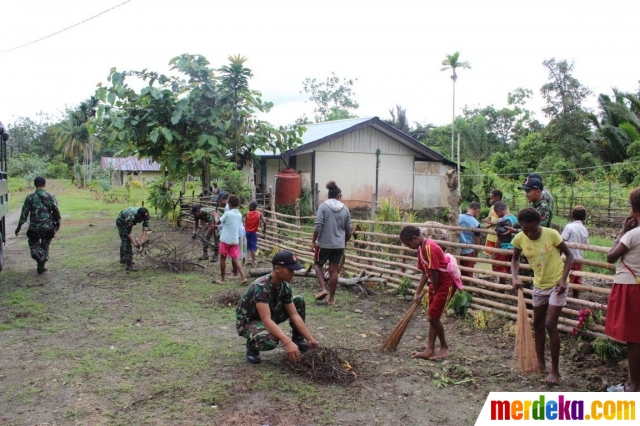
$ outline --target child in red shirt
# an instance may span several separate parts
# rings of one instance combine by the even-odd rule
[[[428,300],[429,336],[426,350],[422,352],[415,351],[410,355],[415,358],[422,358],[432,360],[439,360],[448,356],[449,348],[446,342],[444,330],[440,318],[456,290],[456,285],[451,275],[447,270],[448,262],[443,250],[433,241],[421,235],[419,228],[409,225],[402,228],[400,235],[401,242],[411,248],[417,250],[418,258],[418,267],[422,272],[422,276],[414,297],[414,303],[420,304],[422,291],[428,279],[432,282],[428,288]],[[440,343],[440,350],[435,354],[435,346],[436,336]]]
[[[262,224],[263,235],[266,233],[266,221],[261,212],[257,210],[257,202],[252,200],[249,204],[249,210],[245,222],[245,226],[247,245],[247,249],[251,255],[252,267],[256,266],[255,256],[257,249],[257,244],[258,236],[257,234],[260,224]]]

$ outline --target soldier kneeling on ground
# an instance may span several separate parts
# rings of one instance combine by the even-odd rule
[[[287,251],[280,251],[272,259],[273,268],[270,274],[257,279],[244,292],[239,301],[236,312],[236,328],[238,335],[246,338],[246,357],[248,362],[256,364],[261,362],[260,350],[274,350],[281,341],[285,346],[287,359],[291,362],[296,363],[300,361],[301,352],[308,350],[309,345],[318,346],[318,342],[312,337],[305,324],[305,302],[302,296],[293,296],[289,281],[293,278],[295,270],[304,269],[302,265],[298,263],[294,254]],[[278,325],[288,319],[292,329],[292,338],[288,337]]]

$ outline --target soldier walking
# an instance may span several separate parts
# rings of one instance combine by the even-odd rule
[[[116,225],[121,240],[120,253],[120,263],[126,265],[126,271],[138,271],[133,266],[133,251],[132,246],[138,247],[146,241],[147,234],[149,227],[149,221],[150,217],[148,209],[144,207],[130,207],[120,212],[116,220]],[[141,238],[138,243],[131,234],[133,228],[137,223],[142,223],[143,231]]]
[[[23,205],[18,225],[15,231],[15,235],[18,236],[22,226],[29,219],[30,224],[27,233],[28,240],[31,256],[37,263],[37,273],[41,274],[47,271],[45,264],[49,259],[49,248],[51,241],[60,227],[61,216],[55,196],[45,191],[46,181],[44,177],[37,176],[34,180],[34,184],[36,191],[26,197]]]

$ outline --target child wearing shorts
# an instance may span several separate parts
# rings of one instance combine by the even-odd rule
[[[534,273],[532,302],[533,306],[533,321],[535,340],[536,354],[541,371],[546,371],[545,356],[545,329],[549,336],[552,367],[551,371],[543,381],[550,384],[557,383],[560,379],[559,367],[560,339],[557,327],[560,314],[566,304],[567,294],[567,286],[566,282],[573,262],[573,255],[560,235],[555,229],[541,227],[541,214],[534,208],[525,208],[518,213],[518,221],[521,226],[522,232],[518,233],[513,240],[514,253],[511,265],[512,273],[512,285],[514,289],[522,286],[518,279],[519,261],[521,253],[526,256]],[[567,257],[563,266],[561,253]]]
[[[400,230],[400,239],[403,244],[418,251],[418,267],[423,273],[414,297],[414,303],[420,303],[422,290],[429,279],[431,283],[428,288],[428,308],[429,332],[426,350],[422,352],[416,351],[412,352],[411,357],[420,358],[431,360],[442,360],[448,355],[449,348],[445,338],[444,328],[440,320],[442,314],[448,305],[456,290],[456,284],[451,274],[447,272],[448,261],[442,249],[433,241],[422,236],[419,228],[408,224]],[[435,353],[435,346],[436,336],[440,343],[440,350]]]
[[[257,249],[258,233],[259,226],[262,225],[263,234],[266,234],[266,221],[261,212],[257,210],[258,203],[255,200],[250,202],[249,207],[249,211],[246,218],[245,223],[246,238],[247,244],[247,249],[250,253],[251,257],[252,267],[256,267],[256,262],[255,257]]]
[[[564,227],[561,235],[563,239],[568,242],[583,244],[588,244],[589,233],[583,223],[586,217],[586,209],[582,206],[575,206],[571,211],[571,215],[572,221]],[[584,250],[571,248],[574,258],[582,260],[584,257]],[[582,284],[582,278],[583,277],[571,274],[569,277],[569,282],[575,284]],[[571,269],[573,271],[582,271],[583,264],[578,262],[574,262]],[[572,298],[579,298],[579,290],[573,288],[572,293]]]
[[[230,257],[232,263],[238,271],[243,283],[247,282],[244,272],[238,260],[240,257],[240,253],[238,229],[242,223],[242,216],[238,209],[239,203],[239,198],[232,194],[228,199],[229,211],[226,211],[220,219],[222,226],[219,251],[220,259],[220,272],[221,276],[220,283],[225,283],[226,258]]]

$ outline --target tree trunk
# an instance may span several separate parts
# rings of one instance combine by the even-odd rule
[[[255,173],[254,164],[253,160],[250,160],[250,166],[249,177],[251,192],[251,200],[256,200],[256,189],[254,173]]]
[[[447,199],[449,206],[449,210],[448,221],[450,226],[459,226],[459,221],[458,217],[462,200],[458,190],[459,182],[459,178],[456,173],[456,169],[451,169],[446,173],[448,193]],[[451,247],[449,250],[452,254],[459,255],[460,249],[456,247]],[[452,241],[459,241],[460,231],[454,231]]]
[[[201,175],[201,179],[202,191],[204,193],[208,191],[210,183],[210,159],[206,158],[203,161],[203,167]]]

